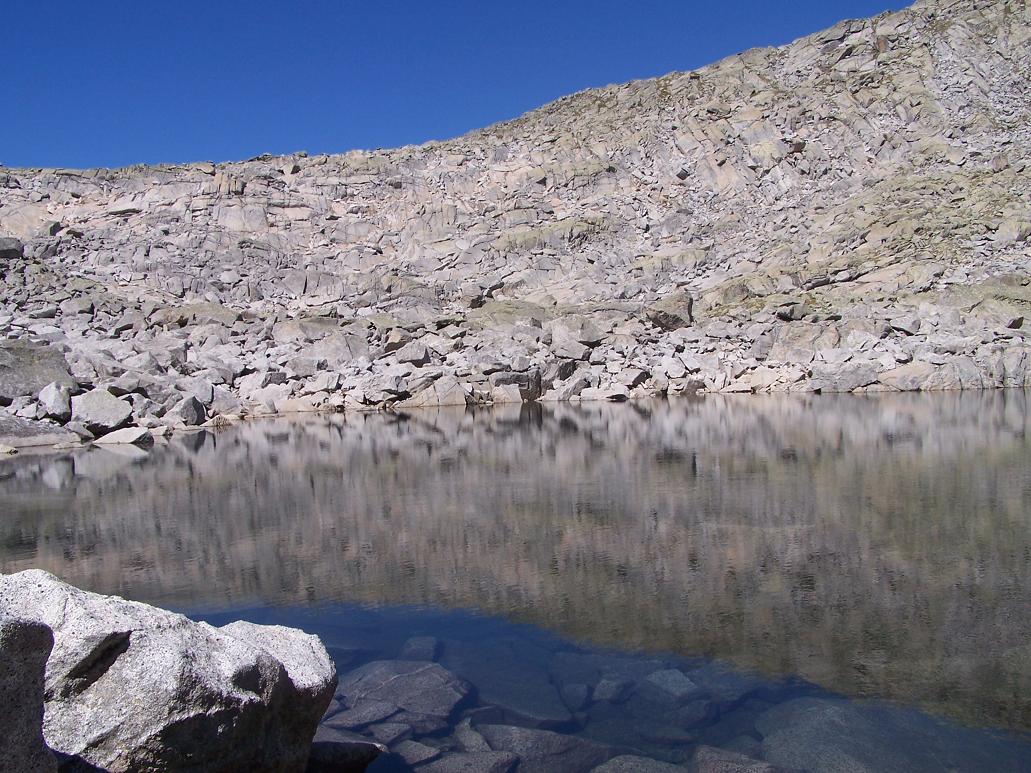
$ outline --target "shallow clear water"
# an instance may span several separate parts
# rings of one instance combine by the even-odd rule
[[[216,623],[239,618],[298,626],[324,637],[342,675],[375,661],[428,656],[473,686],[442,725],[415,731],[424,746],[460,749],[465,727],[538,726],[608,746],[604,754],[588,744],[518,769],[589,769],[615,750],[680,763],[703,745],[723,747],[799,769],[834,770],[850,759],[856,769],[1028,770],[1031,762],[1031,457],[1027,392],[937,395],[740,397],[616,405],[528,406],[475,413],[457,410],[253,422],[228,431],[181,436],[151,450],[111,449],[11,459],[0,464],[0,570],[7,572],[39,567],[81,587],[167,606]],[[406,769],[397,756],[379,760],[371,770]],[[371,735],[390,718],[355,727]]]

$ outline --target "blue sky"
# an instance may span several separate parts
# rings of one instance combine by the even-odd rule
[[[3,7],[4,63],[0,71],[0,163],[9,166],[120,166],[137,163],[243,159],[264,152],[341,152],[355,148],[388,147],[450,137],[515,115],[582,88],[692,69],[753,46],[782,44],[846,18],[867,16],[908,5],[897,0],[727,0],[715,3],[698,0],[521,0],[509,4],[487,0],[440,0],[436,2],[240,0],[10,1]]]

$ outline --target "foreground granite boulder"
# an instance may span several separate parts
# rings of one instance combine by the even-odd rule
[[[42,733],[45,666],[53,644],[53,635],[48,627],[40,623],[18,618],[0,616],[0,728],[0,769],[36,773],[57,770],[57,762],[44,742]]]
[[[219,628],[140,603],[85,592],[65,584],[44,571],[32,570],[0,577],[0,614],[20,617],[46,625],[53,631],[54,647],[46,666],[44,736],[66,770],[151,771],[236,770],[282,772],[304,770],[317,723],[331,700],[336,683],[335,668],[318,638],[293,629],[239,622]]]

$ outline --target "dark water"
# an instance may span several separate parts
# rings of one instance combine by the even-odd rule
[[[786,766],[816,770],[1031,770],[1031,453],[1027,392],[1005,391],[980,394],[712,398],[628,405],[530,406],[476,413],[461,411],[280,420],[179,437],[150,451],[104,450],[11,459],[0,464],[0,571],[45,568],[77,586],[171,607],[216,623],[237,618],[298,626],[323,637],[342,672],[417,650],[475,687],[443,726],[415,736],[423,745],[459,750],[466,726],[538,726],[668,762],[684,762],[702,745],[727,748]],[[592,769],[583,748],[539,769]],[[376,763],[375,769],[405,769],[396,757]]]

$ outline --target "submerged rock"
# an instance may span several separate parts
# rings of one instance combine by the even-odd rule
[[[342,680],[339,691],[352,713],[365,715],[363,724],[389,718],[394,722],[409,723],[418,733],[431,733],[443,728],[454,709],[470,692],[470,685],[440,665],[423,661],[392,661],[382,660],[369,663],[347,674]]]
[[[469,752],[449,753],[419,768],[420,773],[508,773],[514,769],[520,758],[515,754],[507,752],[484,751],[486,752]]]
[[[683,773],[684,767],[649,758],[633,755],[620,755],[593,769],[592,773]]]
[[[512,752],[520,757],[520,767],[540,773],[586,773],[602,763],[617,755],[617,751],[611,747],[572,736],[545,730],[503,725],[485,725],[478,728],[493,750]]]
[[[696,751],[691,761],[689,769],[694,773],[789,773],[783,769],[730,750],[708,746],[699,746]]]
[[[386,750],[383,745],[360,737],[346,739],[322,740],[317,736],[312,746],[307,766],[306,773],[360,773]]]
[[[496,707],[505,713],[505,721],[539,727],[558,727],[572,720],[572,715],[549,678],[545,663],[532,657],[532,652],[527,652],[506,641],[492,642],[490,648],[474,646],[461,641],[446,641],[442,663],[475,685],[481,702]]]
[[[219,629],[143,604],[77,590],[44,571],[32,570],[0,577],[0,613],[28,618],[53,630],[54,647],[46,666],[44,736],[68,769],[192,771],[204,770],[303,771],[315,729],[332,696],[337,675],[319,639],[294,629],[237,622]]]
[[[858,773],[891,770],[902,770],[913,773],[947,770],[972,771],[1024,769],[1026,748],[1001,738],[992,738],[921,713],[876,703],[853,703],[843,699],[799,698],[775,706],[758,717],[755,727],[763,734],[762,753],[767,762],[781,767],[819,771],[846,771]]]

